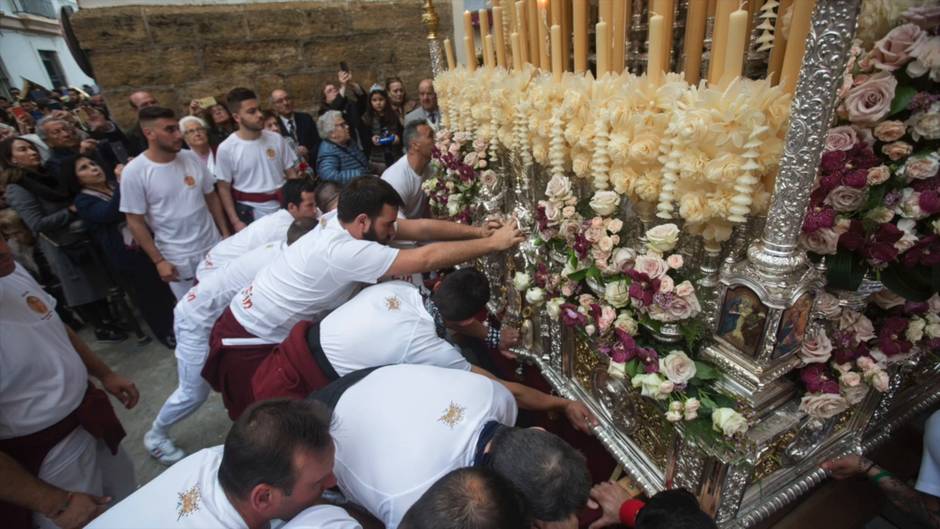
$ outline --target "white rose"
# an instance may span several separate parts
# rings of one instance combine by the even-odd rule
[[[864,376],[867,382],[878,391],[882,393],[886,392],[888,389],[890,380],[886,371],[879,368],[875,368],[866,372]]]
[[[849,372],[842,373],[839,378],[840,385],[848,387],[854,387],[858,385],[862,382],[861,376],[857,372],[851,371],[847,371]]]
[[[666,412],[665,416],[666,416],[667,421],[675,423],[681,421],[683,417],[682,412],[670,410]]]
[[[931,323],[926,326],[924,330],[925,334],[931,339],[935,338],[940,337],[940,323]]]
[[[596,332],[596,328],[593,324],[589,324],[584,327],[584,329],[585,333],[589,336],[593,336]]]
[[[627,306],[630,300],[629,291],[629,286],[626,281],[620,280],[612,281],[605,285],[604,298],[609,304],[616,308],[621,308]]]
[[[544,290],[538,287],[534,287],[527,290],[525,296],[526,301],[530,304],[534,305],[538,305],[544,301],[545,294]]]
[[[815,363],[826,363],[830,358],[833,347],[831,341],[824,331],[820,330],[816,336],[810,337],[804,340],[798,355],[801,360],[806,364]]]
[[[672,392],[675,388],[675,384],[669,380],[665,380],[660,383],[660,385],[658,389],[657,400],[663,400],[667,398]]]
[[[608,216],[614,213],[619,207],[621,199],[620,195],[613,191],[597,191],[591,199],[590,204],[591,208],[599,215],[604,216]]]
[[[655,255],[646,254],[642,256],[637,257],[634,265],[634,269],[649,276],[650,279],[655,279],[663,276],[668,272],[668,267],[665,261]]]
[[[555,320],[557,321],[560,315],[560,306],[566,302],[565,298],[560,297],[556,297],[549,300],[546,305],[546,309],[551,319]]]
[[[840,389],[842,396],[847,400],[849,404],[854,405],[859,403],[864,399],[868,392],[869,386],[863,384],[859,384],[855,386],[841,386]]]
[[[613,378],[619,380],[623,380],[626,374],[625,367],[626,364],[622,362],[616,362],[611,360],[608,366],[607,373]]]
[[[679,269],[683,266],[684,262],[683,256],[680,254],[671,254],[666,260],[669,267],[673,269]]]
[[[623,310],[618,316],[614,322],[614,327],[623,331],[631,335],[635,335],[638,330],[638,325],[635,319],[633,319],[629,313]]]
[[[826,292],[822,292],[817,297],[815,308],[822,316],[828,319],[836,319],[841,315],[842,309],[839,304],[839,299],[836,297]]]
[[[921,318],[914,317],[910,321],[907,329],[905,333],[906,338],[913,343],[919,342],[923,338],[926,325],[926,321]]]
[[[664,358],[660,359],[660,371],[671,381],[675,384],[685,384],[696,375],[696,367],[694,361],[690,358],[683,351],[677,350],[673,350]]]
[[[524,272],[516,272],[513,278],[513,284],[517,291],[523,292],[531,283],[531,276]]]
[[[648,374],[640,374],[636,375],[631,379],[631,383],[634,388],[640,387],[642,396],[652,398],[658,398],[660,385],[665,381],[657,374],[653,372]]]
[[[614,269],[621,272],[633,266],[636,258],[636,252],[630,248],[621,247],[614,251],[611,261],[611,264]]]
[[[654,227],[647,231],[645,235],[647,248],[658,253],[663,254],[674,249],[678,240],[679,232],[679,228],[673,223],[661,225]]]
[[[546,187],[545,193],[548,198],[560,200],[565,200],[571,193],[571,184],[569,179],[563,175],[555,174],[549,181]]]
[[[800,405],[800,411],[802,411],[811,417],[818,419],[827,419],[839,414],[848,409],[849,405],[848,401],[840,395],[829,393],[818,393],[816,394],[809,394],[802,397]]]
[[[686,280],[676,285],[675,290],[676,295],[683,298],[687,298],[694,295],[695,291],[694,287],[690,281]]]
[[[683,405],[684,413],[684,417],[686,421],[690,421],[695,419],[698,415],[698,410],[700,409],[701,405],[700,401],[695,398],[690,398],[685,401]]]
[[[720,432],[729,437],[746,432],[748,427],[747,421],[743,415],[730,408],[717,408],[712,413],[712,423],[715,430]]]
[[[459,202],[460,196],[459,194],[449,195],[447,206],[447,211],[449,216],[453,217],[459,214],[461,207]]]
[[[931,140],[940,138],[940,113],[931,108],[931,111],[918,113],[907,120],[907,124],[910,125],[911,137],[916,141],[920,141],[922,138]]]

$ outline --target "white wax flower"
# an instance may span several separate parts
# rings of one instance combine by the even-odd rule
[[[528,288],[531,283],[531,277],[528,273],[522,272],[516,272],[513,278],[513,285],[517,291],[521,292]]]

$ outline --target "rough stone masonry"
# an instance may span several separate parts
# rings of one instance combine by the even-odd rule
[[[414,0],[319,0],[303,2],[206,5],[125,6],[82,9],[71,19],[81,46],[88,54],[97,78],[117,122],[126,127],[136,121],[127,103],[127,96],[136,89],[150,90],[163,105],[182,111],[193,98],[219,97],[235,85],[253,88],[265,99],[275,87],[289,90],[299,110],[314,110],[324,81],[335,80],[340,61],[346,61],[358,82],[368,91],[370,83],[397,75],[405,81],[409,97],[417,98],[417,82],[431,75],[425,27],[421,24],[422,2]],[[439,9],[441,28],[451,28],[450,9]]]

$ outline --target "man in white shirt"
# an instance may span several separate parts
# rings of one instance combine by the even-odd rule
[[[422,187],[422,183],[433,175],[434,171],[431,162],[434,143],[434,133],[427,121],[418,119],[410,122],[406,125],[403,134],[403,144],[407,154],[386,169],[381,178],[389,182],[400,195],[404,203],[401,211],[407,219],[416,219],[428,216],[428,201],[427,196]]]
[[[296,220],[303,218],[317,218],[317,206],[315,200],[315,186],[306,179],[288,180],[281,189],[281,209],[252,223],[246,228],[216,244],[205,256],[197,268],[196,277],[198,281],[205,281],[208,277],[234,259],[264,244],[285,241],[288,227]]]
[[[333,471],[335,447],[329,431],[330,413],[314,402],[274,400],[260,403],[248,410],[230,429],[224,445],[205,449],[179,462],[88,525],[92,529],[212,528],[235,529],[267,529],[272,520],[289,520],[314,504],[325,490],[335,485]],[[304,514],[314,522],[316,516],[328,521],[338,518],[335,509],[319,509]]]
[[[282,135],[263,129],[264,120],[257,96],[253,91],[245,88],[236,88],[229,91],[227,99],[228,107],[240,128],[220,144],[216,153],[215,177],[218,182],[219,192],[224,211],[236,232],[240,231],[253,221],[275,212],[279,208],[278,193],[285,180],[297,177],[296,167],[299,162],[297,155]]]
[[[207,399],[210,388],[201,375],[209,349],[209,339],[213,325],[236,292],[251,282],[258,272],[284,251],[287,245],[291,244],[316,226],[315,218],[301,217],[284,230],[286,242],[273,242],[262,245],[232,260],[220,270],[191,288],[178,303],[174,311],[174,321],[176,340],[175,354],[177,359],[178,386],[162,406],[150,429],[144,436],[143,442],[149,454],[165,465],[170,465],[185,457],[184,451],[176,447],[169,435],[170,428],[196,411]]]
[[[4,239],[0,238],[0,397],[0,516],[4,527],[78,527],[102,511],[112,499],[119,500],[134,490],[135,484],[133,464],[119,445],[125,434],[106,395],[89,382],[89,375],[94,377],[127,408],[135,407],[139,394],[133,383],[115,373],[72,331],[62,323],[55,311],[56,300],[42,289],[24,268],[14,262],[12,254]]]
[[[492,252],[506,250],[523,240],[514,220],[501,226],[473,227],[445,221],[398,219],[401,198],[387,182],[373,177],[363,177],[347,185],[341,193],[335,217],[327,214],[324,223],[297,244],[292,246],[260,273],[250,285],[237,294],[214,328],[206,370],[218,369],[223,354],[224,340],[249,338],[256,349],[249,352],[264,356],[287,337],[294,325],[303,319],[318,320],[350,298],[361,285],[374,283],[383,278],[404,276],[449,267]],[[386,245],[397,236],[405,240],[425,241],[429,240],[450,241],[430,244],[414,249],[397,250]],[[218,374],[204,371],[204,375],[216,388]]]
[[[310,396],[333,406],[335,416],[330,430],[337,447],[334,470],[341,490],[348,500],[363,507],[383,522],[387,529],[395,529],[412,504],[436,481],[454,469],[471,466],[491,468],[514,485],[520,492],[537,523],[555,522],[567,527],[577,527],[576,514],[585,506],[590,486],[590,478],[584,457],[560,438],[541,429],[513,428],[518,411],[512,394],[501,384],[489,378],[461,370],[422,365],[396,365],[353,373]]]
[[[148,149],[128,163],[122,172],[120,210],[126,214],[128,226],[134,238],[154,263],[161,278],[168,283],[178,300],[193,284],[197,266],[207,251],[219,241],[219,231],[226,237],[229,233],[218,198],[214,191],[213,180],[195,153],[181,150],[182,138],[173,110],[151,106],[140,110],[139,119],[143,132],[149,143]]]
[[[524,499],[511,483],[491,469],[469,467],[451,471],[431,486],[409,509],[402,520],[399,529],[526,529],[532,526]]]

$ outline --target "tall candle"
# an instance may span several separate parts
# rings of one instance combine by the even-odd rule
[[[702,51],[703,53],[707,8],[706,3],[701,1],[691,1],[689,5],[686,22],[686,29],[684,39],[684,63],[685,81],[692,85],[697,85],[701,77]]]
[[[784,55],[786,49],[787,37],[784,31],[784,15],[792,4],[794,0],[781,0],[778,10],[779,15],[776,19],[774,33],[774,40],[768,63],[767,77],[771,79],[773,84],[778,84],[780,80],[780,76]]]
[[[608,61],[612,48],[612,44],[609,33],[612,31],[612,4],[613,0],[598,0],[598,8],[599,22],[603,22],[607,24],[608,34],[606,45],[608,56]]]
[[[672,28],[675,9],[674,4],[674,0],[653,0],[652,9],[655,14],[663,16],[663,33],[661,39],[663,48],[662,67],[665,70],[669,70],[672,45]]]
[[[605,22],[598,22],[595,27],[596,37],[596,62],[597,78],[601,78],[605,74],[609,72],[609,35],[608,24]]]
[[[520,46],[519,50],[521,59],[524,63],[528,61],[528,54],[527,49],[528,45],[526,24],[527,20],[526,13],[526,5],[525,0],[520,0],[515,3],[516,20],[517,24],[516,32],[519,34]],[[521,69],[521,63],[517,68]]]
[[[573,13],[574,47],[574,71],[581,74],[587,70],[588,40],[588,33],[587,22],[588,18],[587,7],[587,0],[574,0]]]
[[[493,8],[494,25],[493,29],[497,63],[501,67],[508,68],[506,53],[506,47],[503,30],[503,9],[500,5]]]
[[[464,43],[467,50],[467,66],[470,71],[474,71],[476,69],[477,65],[476,51],[472,37],[466,36],[464,38]]]
[[[648,52],[647,73],[651,83],[657,85],[662,82],[663,74],[663,61],[664,47],[662,44],[665,17],[657,14],[649,17],[649,41]]]
[[[727,43],[724,61],[724,70],[719,83],[723,89],[742,74],[745,48],[747,44],[749,12],[747,9],[740,9],[731,13],[729,20],[729,27]]]
[[[474,30],[472,20],[472,13],[469,11],[465,11],[463,15],[464,27],[464,42],[467,56],[468,68],[471,61],[470,57],[475,57]]]
[[[724,71],[724,63],[727,40],[727,34],[730,15],[738,6],[738,0],[718,0],[716,10],[715,21],[713,29],[712,38],[711,56],[709,69],[708,82],[717,86]]]
[[[559,25],[560,28],[563,14],[562,0],[551,0],[550,7],[550,25]]]
[[[478,17],[480,25],[480,30],[481,40],[485,40],[485,36],[490,34],[490,25],[488,11],[484,9],[478,10]]]
[[[528,48],[528,61],[536,66],[540,66],[540,54],[538,20],[538,14],[536,0],[527,0],[526,6],[527,14]]]
[[[612,50],[610,58],[612,72],[617,73],[622,72],[624,65],[626,32],[626,20],[625,20],[627,1],[622,2],[618,1],[613,3],[612,12],[611,32],[612,34]]]
[[[562,50],[561,25],[555,24],[550,28],[551,42],[551,57],[553,78],[555,82],[560,82],[562,79],[563,71]]]
[[[563,66],[566,72],[571,70],[571,58],[569,53],[571,49],[572,29],[572,2],[569,0],[564,0],[562,8],[562,22],[561,26]]]
[[[446,37],[443,42],[444,47],[445,51],[448,68],[450,70],[456,69],[456,61],[453,46],[451,40]]]
[[[803,57],[805,50],[805,41],[810,29],[813,8],[815,7],[815,0],[801,0],[793,3],[793,9],[780,78],[780,85],[788,92],[793,93],[798,79]]]
[[[523,68],[523,61],[521,53],[521,49],[520,36],[518,32],[512,32],[510,36],[511,45],[513,61],[513,69],[520,70]]]
[[[537,23],[538,29],[539,53],[539,67],[544,71],[548,72],[551,66],[549,51],[550,45],[547,6],[547,0],[539,0],[538,7],[538,19]]]
[[[485,63],[488,68],[495,68],[497,64],[495,55],[494,46],[495,48],[493,36],[492,34],[487,34],[484,38],[484,43]]]
[[[558,25],[560,30],[560,36],[562,39],[560,42],[561,49],[568,50],[564,45],[564,34],[562,28],[562,21],[564,17],[564,13],[563,0],[550,0],[550,16],[548,25],[549,27],[549,36],[551,26]],[[552,45],[550,40],[550,49],[552,62],[554,65],[554,52],[551,48]],[[562,64],[564,69],[564,56],[567,53],[562,53]]]

